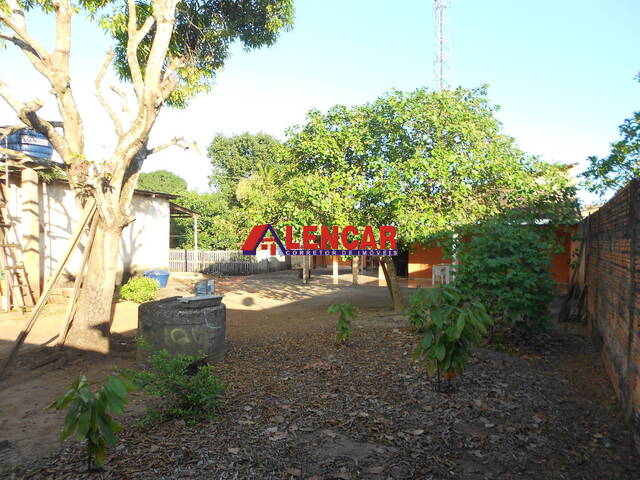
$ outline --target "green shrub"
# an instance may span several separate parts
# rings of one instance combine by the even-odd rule
[[[206,364],[204,355],[197,357],[182,354],[178,354],[172,357],[166,350],[151,352],[149,346],[142,341],[142,347],[149,352],[150,368],[133,373],[133,379],[135,383],[149,394],[161,398],[163,403],[159,410],[150,409],[147,413],[147,417],[159,419],[170,418],[180,418],[185,420],[187,424],[192,425],[205,418],[216,419],[216,411],[221,402],[225,387],[220,378],[213,373],[212,367]]]
[[[103,466],[107,446],[114,446],[117,442],[115,435],[123,427],[112,419],[112,414],[119,414],[124,412],[124,407],[127,402],[127,391],[133,390],[133,386],[130,382],[111,376],[107,377],[105,383],[98,391],[93,392],[90,387],[95,384],[89,384],[85,376],[80,376],[73,383],[68,391],[60,398],[51,403],[47,408],[50,409],[63,410],[68,407],[67,413],[64,420],[64,427],[60,437],[61,442],[77,431],[77,437],[78,441],[87,440],[87,466],[90,471],[94,466],[99,467]]]
[[[497,324],[517,327],[531,333],[535,333],[548,329],[550,317],[548,306],[557,293],[557,285],[550,275],[551,255],[558,246],[554,236],[540,226],[524,225],[506,221],[491,221],[475,228],[470,234],[470,239],[466,242],[460,242],[456,251],[456,257],[459,263],[456,268],[455,286],[482,302],[491,316]]]
[[[120,296],[124,299],[138,303],[142,303],[154,300],[156,299],[159,288],[159,284],[156,280],[142,276],[140,277],[133,277],[124,285],[120,288]]]
[[[350,320],[356,317],[354,306],[346,302],[345,304],[331,304],[328,308],[328,313],[338,313],[339,317],[336,324],[336,343],[341,344],[346,344],[351,336],[352,330]]]
[[[410,324],[415,333],[419,333],[423,330],[425,321],[429,319],[429,308],[431,304],[429,289],[417,288],[412,294],[409,299],[409,307],[406,309],[405,313],[408,318]]]
[[[437,388],[441,390],[441,371],[447,380],[463,373],[472,354],[472,348],[478,345],[492,323],[491,319],[487,313],[485,307],[480,303],[469,299],[451,284],[426,290],[419,289],[412,295],[420,305],[420,311],[423,318],[421,323],[426,333],[414,352],[414,358],[424,364],[431,375],[437,374]]]

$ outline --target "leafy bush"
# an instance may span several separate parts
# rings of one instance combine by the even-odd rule
[[[93,465],[100,468],[104,463],[105,455],[107,446],[114,446],[117,442],[115,435],[123,427],[112,419],[112,414],[119,414],[124,412],[124,407],[127,402],[127,391],[133,390],[133,384],[112,376],[108,376],[103,386],[95,394],[90,387],[95,384],[89,384],[85,376],[80,376],[73,383],[68,391],[60,398],[51,403],[47,408],[50,409],[63,410],[68,407],[67,413],[64,420],[64,427],[59,438],[61,442],[77,431],[78,441],[87,440],[87,462],[88,470],[92,469]]]
[[[142,303],[154,300],[156,299],[159,288],[159,284],[156,280],[142,276],[140,277],[133,277],[124,285],[120,288],[120,296],[124,299],[138,303]]]
[[[550,314],[547,307],[557,293],[556,283],[550,275],[551,256],[557,246],[555,236],[545,235],[544,227],[516,224],[504,221],[492,221],[475,228],[468,241],[459,243],[456,254],[459,264],[456,269],[455,286],[482,302],[493,319],[499,324],[519,327],[528,332],[536,333],[545,330],[549,325]]]
[[[486,334],[492,321],[482,303],[467,299],[458,289],[451,285],[446,285],[441,287],[426,290],[418,289],[412,296],[416,300],[411,304],[420,304],[420,310],[415,309],[415,315],[422,315],[422,324],[425,331],[425,335],[415,351],[414,358],[424,364],[431,375],[437,374],[437,388],[441,390],[441,371],[449,379],[462,374],[472,354],[472,348],[480,343],[482,336]]]
[[[410,324],[415,333],[419,333],[423,330],[425,322],[429,317],[429,308],[431,304],[431,296],[430,291],[422,288],[417,288],[409,298],[409,306],[405,312],[408,318]]]
[[[347,343],[351,335],[352,331],[350,320],[356,317],[355,309],[352,304],[347,303],[343,304],[331,304],[328,308],[328,313],[338,313],[339,317],[336,324],[336,343],[343,344]]]
[[[165,349],[155,352],[150,352],[150,347],[143,343],[141,347],[149,351],[150,369],[134,372],[133,377],[134,382],[152,396],[160,397],[164,404],[159,412],[152,409],[147,412],[148,417],[163,418],[181,418],[191,425],[205,418],[216,419],[216,409],[220,404],[225,387],[219,377],[213,374],[212,367],[206,364],[205,355],[197,357],[182,354],[178,354],[172,357]]]

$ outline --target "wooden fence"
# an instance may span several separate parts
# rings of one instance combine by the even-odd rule
[[[255,256],[244,256],[241,250],[223,250],[219,251],[171,249],[169,253],[169,271],[174,272],[198,272],[213,275],[244,275],[283,270],[290,268],[290,263],[284,260],[280,260],[276,257],[272,257],[258,261]]]

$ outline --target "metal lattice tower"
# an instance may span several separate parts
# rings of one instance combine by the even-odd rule
[[[448,24],[448,8],[451,4],[452,0],[433,0],[433,7],[435,15],[435,52],[434,73],[435,83],[437,91],[445,90],[450,88],[450,73],[451,75],[450,62],[451,58],[449,29]]]

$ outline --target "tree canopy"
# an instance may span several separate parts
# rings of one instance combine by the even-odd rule
[[[564,216],[573,213],[573,189],[563,166],[544,163],[518,149],[514,140],[501,132],[501,126],[494,115],[497,108],[488,102],[484,88],[436,92],[420,89],[408,93],[393,91],[370,103],[356,107],[335,106],[326,113],[309,111],[306,124],[289,130],[290,165],[280,171],[280,178],[266,182],[255,182],[256,190],[247,203],[265,223],[318,222],[340,225],[397,225],[400,240],[406,245],[429,240],[439,233],[516,209],[535,217]]]
[[[159,192],[170,194],[179,195],[187,191],[187,182],[181,177],[167,170],[157,170],[152,172],[139,174],[137,189]]]
[[[244,224],[238,210],[230,210],[226,200],[220,192],[200,194],[196,192],[189,191],[181,194],[176,203],[198,213],[198,244],[200,249],[217,250],[235,250],[239,248],[243,240],[242,235],[246,233],[238,226]],[[194,248],[194,240],[193,220],[189,218],[177,218],[172,221],[173,225],[172,229],[175,236],[172,243],[172,248]]]
[[[229,54],[229,48],[237,40],[248,50],[275,43],[281,30],[291,27],[293,19],[293,0],[226,1],[222,0],[211,0],[199,1],[187,0],[177,2],[173,32],[168,48],[168,57],[174,66],[178,79],[176,86],[168,98],[168,103],[175,107],[185,108],[193,96],[210,90],[217,73],[223,66]],[[96,5],[105,5],[100,16],[102,27],[116,39],[115,58],[115,68],[121,79],[130,81],[137,72],[132,72],[127,57],[129,47],[128,40],[128,4],[121,2],[106,2],[100,0],[96,2],[83,2]],[[154,1],[135,1],[137,12],[137,23],[146,27],[154,8]],[[142,38],[138,50],[138,57],[142,71],[146,69],[148,55],[152,47],[153,36],[148,34]]]
[[[282,225],[397,226],[399,244],[409,249],[417,242],[427,242],[450,234],[461,227],[515,211],[523,221],[548,220],[563,221],[575,214],[575,192],[564,166],[545,163],[522,152],[511,138],[504,134],[494,114],[497,108],[487,100],[485,88],[436,92],[420,89],[410,92],[391,91],[370,103],[354,107],[336,106],[325,113],[314,110],[308,113],[306,124],[289,129],[289,162],[286,167],[272,170],[268,178],[256,175],[244,199],[245,215],[255,223]],[[392,291],[396,308],[400,308],[399,294]],[[383,259],[383,263],[391,267],[390,259]]]
[[[620,189],[632,179],[640,175],[640,111],[636,111],[619,126],[621,139],[611,144],[611,151],[609,155],[603,158],[592,156],[588,158],[590,165],[583,174],[585,186],[592,192],[603,195],[608,191]],[[640,73],[636,78],[640,83]]]
[[[222,193],[231,205],[237,205],[236,191],[241,180],[249,178],[252,174],[260,170],[264,172],[282,161],[285,151],[281,142],[273,136],[263,133],[253,134],[247,132],[229,137],[220,133],[216,134],[209,145],[208,154],[214,171],[210,177],[210,187]]]

